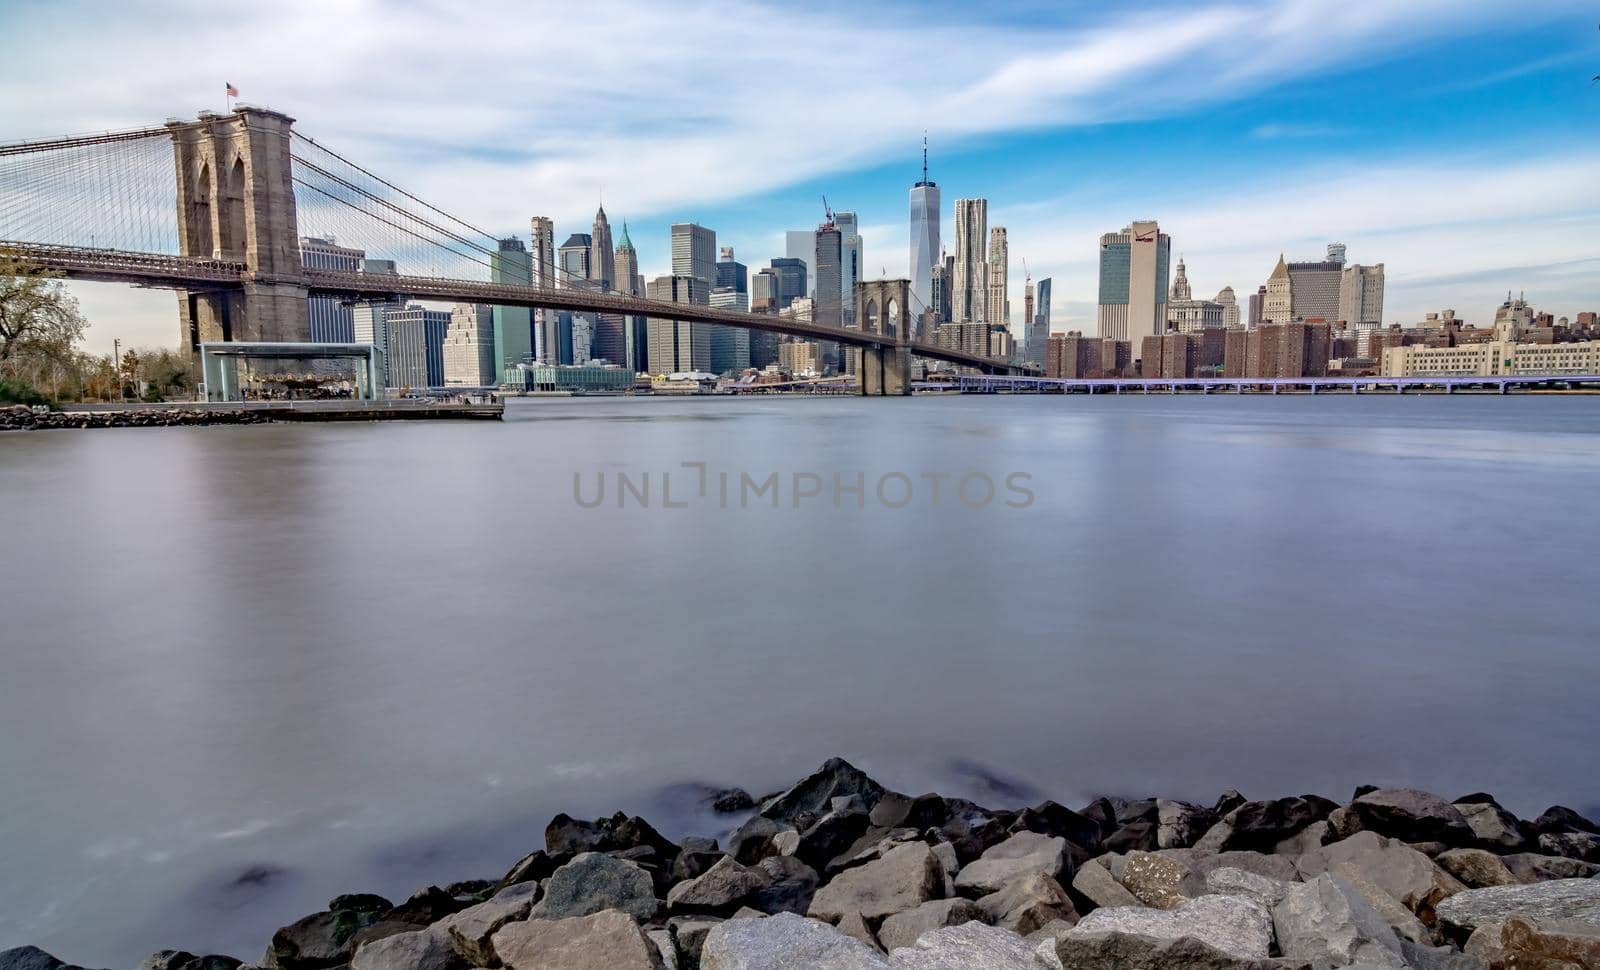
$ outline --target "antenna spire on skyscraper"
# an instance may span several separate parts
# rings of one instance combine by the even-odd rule
[[[923,142],[923,182],[926,183],[928,179],[928,145],[927,132],[925,128]]]

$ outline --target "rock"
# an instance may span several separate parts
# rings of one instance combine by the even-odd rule
[[[1246,802],[1226,813],[1194,846],[1206,851],[1249,850],[1265,853],[1271,852],[1276,845],[1316,822],[1324,820],[1336,806],[1328,800],[1312,795]]]
[[[1489,922],[1481,925],[1472,932],[1462,949],[1463,954],[1477,960],[1481,966],[1495,967],[1504,965],[1504,951],[1501,943],[1503,922]]]
[[[1200,895],[1206,875],[1218,868],[1235,868],[1284,882],[1298,881],[1300,875],[1294,859],[1278,855],[1269,855],[1252,851],[1236,850],[1212,854],[1195,850],[1160,850],[1157,855],[1173,858],[1192,872],[1180,887],[1180,891],[1189,896]]]
[[[1438,841],[1454,847],[1471,846],[1476,837],[1462,812],[1453,805],[1434,795],[1416,789],[1384,788],[1367,793],[1353,801],[1348,807],[1360,830],[1372,831],[1384,836],[1406,842]]]
[[[581,853],[554,872],[545,888],[544,898],[533,908],[531,915],[534,919],[556,920],[590,915],[608,909],[620,910],[640,920],[648,920],[654,916],[659,906],[650,874],[636,864],[598,853]]]
[[[870,920],[912,909],[943,892],[943,874],[941,866],[927,845],[920,843],[908,843],[892,850],[879,859],[857,868],[844,871],[817,890],[807,911],[809,916],[833,922],[853,911]]]
[[[22,946],[0,951],[0,970],[84,970],[84,968],[62,961],[45,951],[35,946]]]
[[[327,909],[331,911],[346,910],[356,912],[386,913],[394,908],[394,904],[383,896],[369,893],[357,893],[337,896],[328,903]]]
[[[958,898],[928,901],[913,909],[888,916],[878,929],[878,941],[885,950],[892,952],[895,948],[912,946],[923,933],[944,927],[960,925],[985,918],[983,912],[975,902]]]
[[[1347,839],[1324,846],[1301,857],[1296,863],[1303,879],[1309,880],[1327,871],[1358,878],[1376,886],[1426,922],[1431,922],[1433,912],[1439,901],[1463,890],[1465,886],[1426,856],[1412,848],[1369,831],[1361,831]]]
[[[888,829],[906,827],[917,829],[938,828],[948,823],[952,813],[950,803],[940,795],[928,793],[913,798],[896,793],[887,793],[870,811],[870,824],[874,827]]]
[[[1018,877],[996,892],[982,897],[976,902],[988,923],[1024,936],[1031,934],[1052,921],[1076,923],[1078,916],[1068,896],[1056,880],[1040,872],[1034,872]]]
[[[1587,832],[1593,834],[1600,834],[1600,826],[1571,809],[1558,805],[1549,808],[1532,822],[1532,829],[1538,834],[1554,834],[1580,832]]]
[[[1234,867],[1223,867],[1210,871],[1204,878],[1204,887],[1207,893],[1222,895],[1239,896],[1251,899],[1270,911],[1285,897],[1292,883],[1271,878]]]
[[[666,930],[650,930],[645,933],[647,940],[651,943],[665,970],[681,970],[681,964],[679,954],[673,938],[670,932]]]
[[[236,970],[243,965],[241,961],[232,957],[216,954],[201,956],[178,950],[163,950],[151,955],[138,965],[138,970]],[[384,908],[389,908],[386,900]]]
[[[876,950],[882,950],[877,938],[860,913],[847,913],[838,921],[836,928],[842,933],[851,938],[863,943]]]
[[[1542,833],[1538,839],[1539,849],[1546,854],[1576,859],[1592,863],[1600,863],[1600,835],[1584,832]]]
[[[396,934],[361,944],[350,959],[349,970],[467,970],[471,966],[457,951],[448,933],[431,927],[420,931]]]
[[[589,915],[559,919],[540,919],[511,923],[495,934],[494,947],[507,970],[665,970],[660,955],[632,917],[620,911],[608,910]]]
[[[1152,820],[1137,820],[1123,825],[1104,839],[1101,848],[1108,853],[1125,853],[1133,851],[1153,851],[1158,848],[1158,824]]]
[[[1328,820],[1322,820],[1309,825],[1298,833],[1278,842],[1271,850],[1271,855],[1295,858],[1319,847],[1325,842],[1330,840]]]
[[[350,955],[348,944],[359,930],[372,924],[377,917],[373,914],[356,914],[349,911],[326,911],[307,916],[276,931],[270,941],[262,965],[270,970],[321,970],[347,963]]]
[[[1329,872],[1342,878],[1361,895],[1368,905],[1384,919],[1399,938],[1403,946],[1408,941],[1418,943],[1431,943],[1433,938],[1429,930],[1412,910],[1385,890],[1364,878],[1360,871],[1346,864],[1337,864]]]
[[[709,797],[710,804],[713,811],[723,814],[730,814],[748,810],[755,808],[755,803],[750,794],[741,788],[733,787],[712,792]]]
[[[518,861],[501,879],[499,885],[502,889],[520,883],[541,881],[548,878],[558,866],[546,851],[541,849],[528,854]]]
[[[1220,818],[1247,801],[1244,795],[1235,789],[1228,789],[1221,794],[1211,809],[1212,813],[1216,818]]]
[[[1458,893],[1438,905],[1437,914],[1441,925],[1464,934],[1485,923],[1503,921],[1513,916],[1526,916],[1535,919],[1568,919],[1600,925],[1600,881],[1592,879],[1562,879],[1531,884],[1474,889]]]
[[[798,860],[782,856],[763,859],[755,868],[769,877],[770,883],[758,891],[752,904],[753,908],[767,914],[790,912],[803,915],[809,907],[819,881],[818,873]]]
[[[870,947],[841,933],[828,924],[787,913],[761,919],[733,919],[717,925],[708,934],[701,952],[700,970],[791,970],[796,967],[811,970],[888,970],[889,961]]]
[[[1407,967],[1416,970],[1486,970],[1478,959],[1446,946],[1441,947],[1401,940],[1401,952]]]
[[[1515,916],[1504,923],[1501,944],[1507,966],[1540,970],[1564,970],[1569,967],[1590,970],[1600,966],[1600,927],[1591,924],[1569,921],[1537,921]]]
[[[949,843],[938,843],[931,846],[931,850],[940,864],[943,875],[943,896],[955,896],[955,887],[954,878],[960,868],[957,854],[953,845]]]
[[[975,922],[931,930],[922,935],[912,947],[897,949],[890,954],[890,966],[895,970],[1037,970],[1034,955],[1035,947],[1013,932]]]
[[[1173,910],[1159,910],[1141,907],[1121,907],[1097,909],[1082,918],[1063,940],[1106,933],[1126,934],[1167,941],[1190,937],[1233,957],[1247,959],[1267,958],[1273,939],[1273,924],[1269,911],[1252,900],[1236,896],[1206,895]]]
[[[1128,855],[1121,878],[1122,886],[1146,905],[1160,909],[1175,909],[1189,900],[1179,890],[1179,885],[1191,871],[1172,858],[1141,852],[1133,852]]]
[[[695,913],[725,915],[752,901],[760,890],[771,884],[772,877],[758,869],[753,870],[741,865],[730,857],[724,856],[711,869],[696,878],[677,884],[668,894],[666,902],[670,913]]]
[[[1364,963],[1374,967],[1405,968],[1399,938],[1384,919],[1347,880],[1325,872],[1311,881],[1291,887],[1283,900],[1271,911],[1279,946],[1284,957],[1309,963],[1318,968]]]
[[[756,815],[749,819],[727,837],[727,853],[744,865],[752,865],[764,858],[778,853],[772,841],[780,832],[793,831],[792,826],[782,824],[764,816]]]
[[[863,772],[842,759],[834,758],[824,763],[819,769],[762,807],[760,816],[793,825],[798,815],[804,812],[820,815],[827,811],[833,798],[858,794],[869,813],[885,793],[885,789]]]
[[[1589,878],[1600,874],[1600,865],[1557,856],[1548,856],[1535,853],[1520,853],[1502,856],[1501,860],[1512,873],[1518,882],[1529,883],[1556,879]]]
[[[1064,838],[1070,845],[1080,850],[1085,860],[1099,848],[1103,838],[1099,821],[1074,811],[1053,801],[1046,801],[1036,806],[1022,810],[1010,827],[1010,832],[1027,831]]]
[[[1453,804],[1466,820],[1480,846],[1504,853],[1521,851],[1531,847],[1531,841],[1526,834],[1520,821],[1490,798],[1484,795],[1485,800],[1466,802],[1458,801]]]
[[[864,812],[830,812],[818,820],[798,836],[793,851],[785,851],[779,846],[779,854],[794,855],[814,869],[823,869],[836,857],[848,849],[869,830],[869,815]]]
[[[430,886],[416,892],[404,902],[392,908],[384,917],[384,921],[414,924],[420,926],[429,925],[464,908],[466,904],[456,899],[444,890],[436,886]]]
[[[527,919],[538,892],[538,883],[518,883],[501,891],[489,900],[460,911],[434,924],[433,929],[441,929],[448,934],[457,952],[474,967],[496,966],[497,958],[492,943],[493,934],[509,922]]]
[[[668,920],[668,930],[674,942],[678,956],[678,961],[683,970],[697,970],[700,964],[701,953],[705,938],[713,928],[723,920],[706,917],[674,917]]]
[[[1484,888],[1492,886],[1515,884],[1519,882],[1497,855],[1482,849],[1463,848],[1448,850],[1435,857],[1434,862],[1469,888]]]
[[[1186,803],[1158,798],[1156,805],[1157,813],[1157,844],[1160,849],[1191,847],[1210,829],[1218,818],[1211,810]]]
[[[545,831],[546,852],[553,860],[564,861],[583,853],[608,851],[618,847],[606,823],[575,819],[565,813],[560,813],[551,820]]]
[[[1072,880],[1072,889],[1097,907],[1130,907],[1140,905],[1140,901],[1123,887],[1112,875],[1100,859],[1095,859],[1079,869]]]
[[[984,895],[998,891],[1015,878],[1038,871],[1059,881],[1066,873],[1066,839],[1029,832],[1019,832],[985,851],[982,856],[962,868],[956,878],[957,891],[970,896]]]
[[[1106,970],[1126,968],[1141,970],[1287,970],[1286,965],[1274,960],[1237,958],[1207,945],[1191,936],[1173,940],[1160,940],[1123,933],[1093,933],[1076,935],[1065,935],[1056,940],[1053,949],[1054,963],[1040,965],[1070,970]]]
[[[674,884],[702,875],[723,858],[731,858],[717,849],[715,840],[685,839],[683,848],[674,861],[671,870],[671,879]],[[690,842],[697,843],[691,847]],[[798,835],[790,830],[790,834]]]

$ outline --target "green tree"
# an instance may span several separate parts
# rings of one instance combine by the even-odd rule
[[[0,249],[0,364],[8,367],[14,362],[30,357],[51,360],[71,359],[74,345],[82,336],[87,324],[79,311],[77,301],[50,272],[23,259],[13,251]]]

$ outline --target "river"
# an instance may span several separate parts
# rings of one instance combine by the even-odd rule
[[[579,399],[512,402],[505,421],[40,432],[0,435],[0,630],[0,948],[31,942],[87,966],[127,967],[164,946],[257,960],[272,930],[351,890],[402,896],[424,884],[497,875],[541,840],[549,816],[640,812],[672,835],[718,832],[685,783],[777,788],[837,753],[901,790],[964,794],[998,805],[1047,796],[1075,805],[1101,793],[1211,799],[1230,786],[1256,798],[1315,791],[1343,801],[1358,782],[1424,787],[1449,797],[1484,789],[1529,815],[1556,801],[1596,814],[1600,606],[1595,590],[1600,400],[1531,395],[1507,397],[970,397],[925,399]]]

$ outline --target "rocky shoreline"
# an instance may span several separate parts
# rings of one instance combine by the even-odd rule
[[[122,409],[101,411],[58,411],[36,412],[31,407],[16,405],[0,408],[0,431],[17,430],[236,425],[265,423],[270,417],[253,411],[170,407]]]
[[[164,950],[141,963],[140,970],[466,970],[477,967],[541,970],[1084,970],[1111,968],[1230,970],[1377,970],[1568,970],[1600,967],[1600,824],[1558,805],[1531,821],[1517,818],[1483,792],[1448,801],[1418,790],[1361,788],[1343,805],[1312,795],[1253,801],[1232,790],[1208,806],[1164,799],[1098,799],[1076,811],[1051,801],[1019,810],[990,810],[963,799],[893,793],[848,763],[835,758],[787,790],[755,800],[738,789],[707,794],[707,805],[744,819],[720,840],[692,836],[673,843],[636,815],[586,821],[559,814],[545,829],[545,843],[497,878],[422,889],[398,904],[371,893],[349,894],[277,931],[258,962]],[[26,947],[0,952],[0,970],[74,970],[41,949]]]

